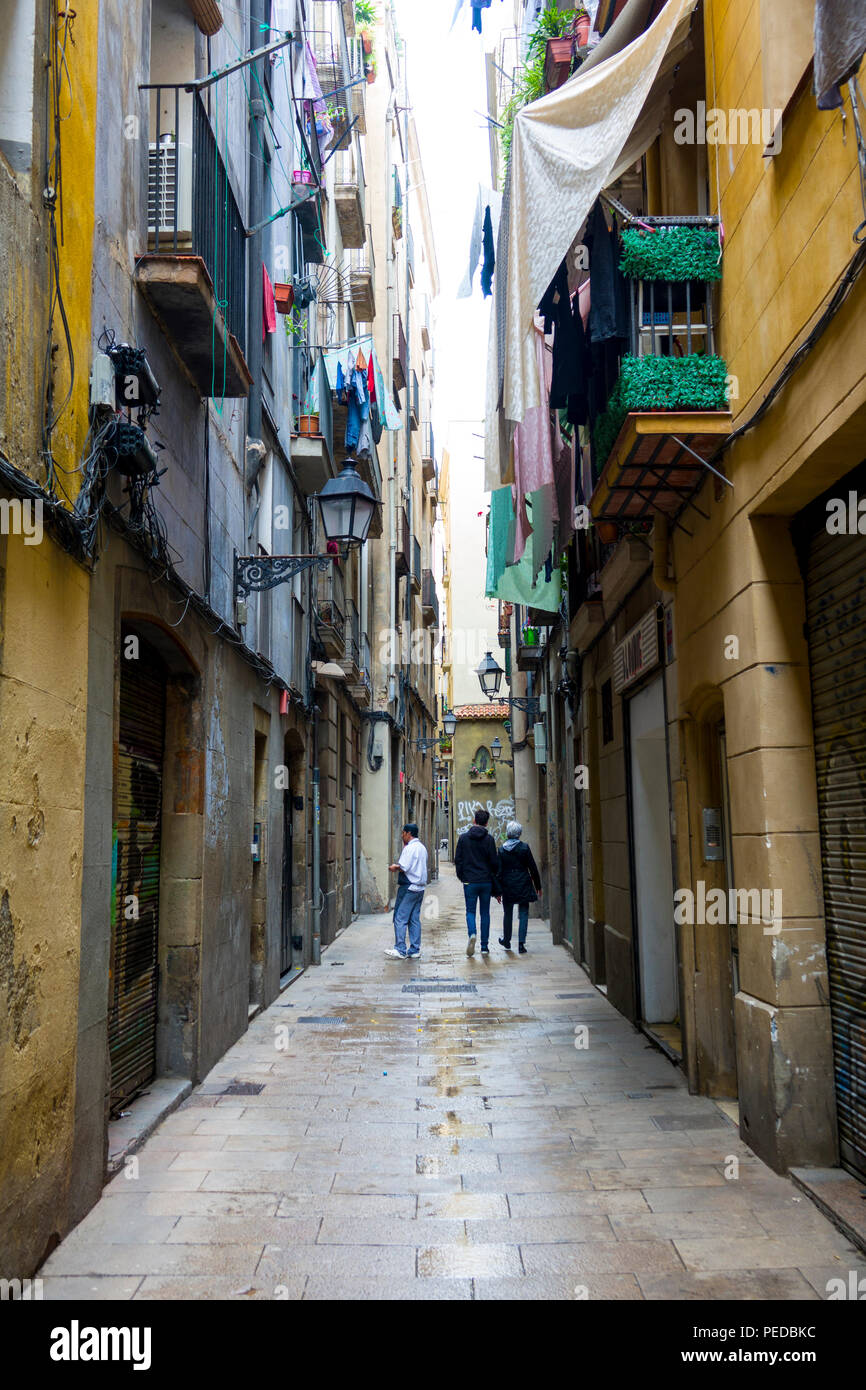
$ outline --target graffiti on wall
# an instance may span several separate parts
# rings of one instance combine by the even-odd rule
[[[514,801],[510,798],[504,798],[495,804],[489,799],[485,805],[481,801],[461,800],[457,808],[457,828],[458,834],[467,829],[473,823],[475,811],[486,808],[490,815],[490,823],[487,827],[495,837],[504,839],[508,822],[514,819]]]

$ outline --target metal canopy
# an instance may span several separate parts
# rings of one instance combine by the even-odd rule
[[[626,418],[591,498],[590,509],[594,520],[631,521],[650,518],[657,512],[675,520],[698,489],[708,469],[730,487],[731,482],[708,463],[721,440],[731,432],[731,412],[631,412]]]

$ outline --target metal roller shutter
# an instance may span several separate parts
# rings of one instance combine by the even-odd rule
[[[807,555],[807,607],[828,959],[840,1152],[844,1166],[866,1176],[866,625],[866,539],[857,535],[829,535],[824,526],[810,538]]]
[[[113,922],[109,1020],[112,1110],[117,1110],[123,1102],[153,1078],[155,1071],[157,1002],[160,841],[165,708],[165,681],[155,674],[143,647],[138,661],[124,661],[120,685],[120,705],[114,837],[115,844]],[[127,915],[127,900],[133,895],[138,899],[138,917]]]

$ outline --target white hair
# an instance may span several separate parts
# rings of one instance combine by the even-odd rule
[[[512,839],[518,839],[521,837],[523,828],[521,824],[514,819],[507,824],[507,838]]]

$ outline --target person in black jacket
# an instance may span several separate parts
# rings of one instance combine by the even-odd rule
[[[507,950],[511,950],[511,942],[514,905],[518,907],[519,953],[526,953],[526,940],[528,924],[528,905],[541,895],[542,889],[539,871],[529,846],[521,840],[522,828],[520,822],[512,821],[507,825],[507,838],[498,855],[499,865],[499,880],[501,885],[504,915],[503,936],[498,942]]]
[[[480,809],[475,812],[473,825],[458,838],[455,854],[455,868],[458,879],[463,883],[468,934],[467,955],[474,955],[476,940],[476,909],[480,906],[481,928],[481,953],[489,953],[490,902],[493,895],[501,903],[501,895],[498,880],[498,855],[495,841],[486,829],[490,812]]]

